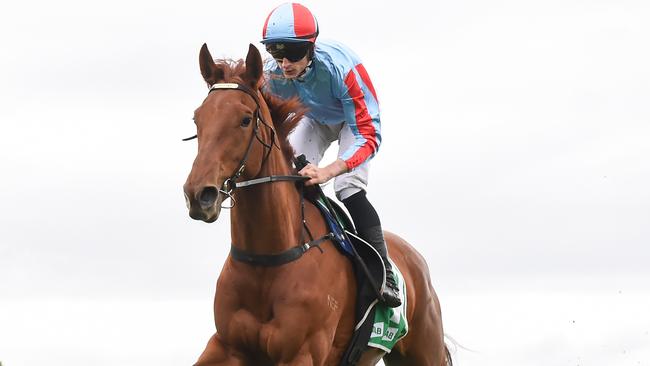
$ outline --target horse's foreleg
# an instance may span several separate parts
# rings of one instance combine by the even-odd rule
[[[302,354],[292,360],[292,361],[284,363],[277,363],[277,366],[315,366],[313,360],[313,358],[308,354]]]
[[[205,349],[194,366],[244,366],[244,362],[240,359],[232,355],[224,344],[219,339],[218,335],[215,333],[210,339]]]
[[[383,357],[386,353],[385,351],[372,347],[367,347],[362,355],[356,365],[359,366],[373,366],[377,364]]]
[[[262,327],[261,334],[261,340],[264,347],[267,352],[276,365],[287,366],[321,366],[325,365],[329,366],[338,364],[332,363],[328,357],[332,349],[331,336],[330,332],[322,330],[309,335],[306,334],[305,327],[301,328],[297,327],[289,327],[287,323],[282,328],[269,324]]]

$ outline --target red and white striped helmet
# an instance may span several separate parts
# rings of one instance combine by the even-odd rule
[[[285,3],[275,8],[268,16],[264,25],[263,32],[263,38],[261,43],[265,44],[269,43],[288,42],[309,42],[314,43],[318,35],[318,24],[316,19],[310,11],[303,5],[296,3]]]

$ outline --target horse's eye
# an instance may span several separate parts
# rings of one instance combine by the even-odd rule
[[[244,117],[241,122],[241,126],[243,127],[247,127],[251,123],[252,119],[251,117]]]

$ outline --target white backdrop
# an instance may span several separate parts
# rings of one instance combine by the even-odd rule
[[[342,40],[362,57],[380,97],[384,142],[373,166],[369,193],[387,229],[406,237],[427,258],[442,305],[445,330],[460,346],[453,346],[456,365],[646,365],[650,359],[650,268],[650,143],[649,2],[638,0],[460,1],[446,2],[304,1],[319,19],[322,37]],[[194,133],[191,115],[207,93],[198,68],[198,49],[206,41],[215,57],[244,57],[249,43],[258,44],[263,22],[276,1],[104,2],[36,1],[5,5],[0,15],[0,169],[0,361],[5,365],[190,365],[196,359],[213,330],[211,307],[214,285],[230,243],[228,217],[209,225],[188,218],[181,189],[196,151],[196,144],[179,140]]]

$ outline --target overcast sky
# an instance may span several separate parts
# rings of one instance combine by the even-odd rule
[[[650,2],[639,0],[459,1],[444,2],[304,1],[318,18],[322,37],[343,41],[362,57],[381,102],[383,143],[371,171],[369,194],[386,228],[405,237],[426,257],[443,306],[444,331],[469,350],[457,347],[458,365],[646,365],[650,359],[650,247]],[[48,364],[72,366],[81,365],[192,364],[213,330],[211,308],[215,281],[229,247],[229,224],[227,214],[211,225],[189,219],[181,189],[196,152],[196,143],[179,141],[195,132],[190,117],[207,92],[198,68],[198,51],[205,41],[215,57],[244,58],[249,43],[258,44],[265,16],[279,1],[97,2],[63,0],[6,4],[0,14],[0,170],[0,361],[6,366]]]

